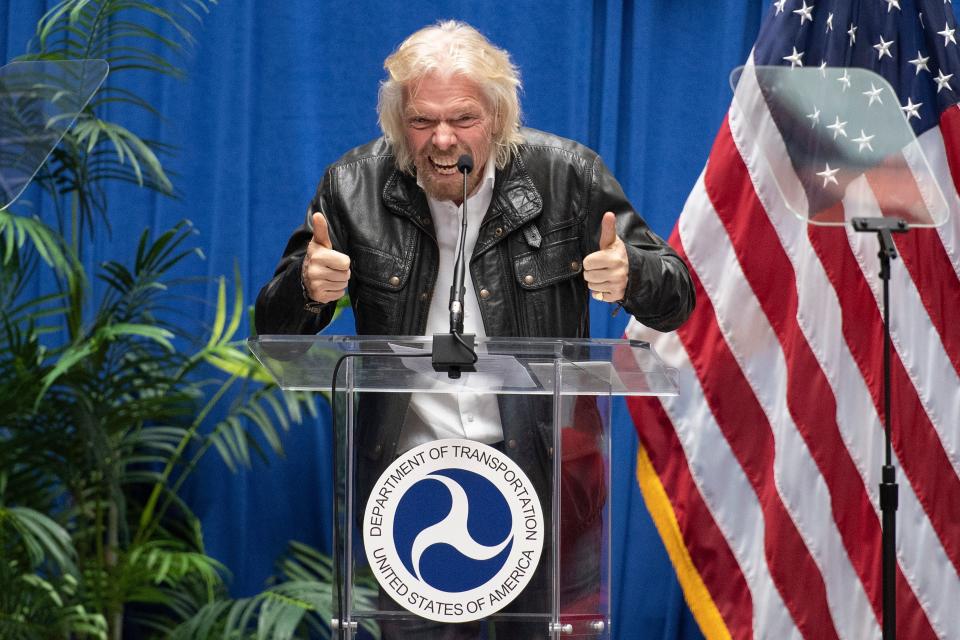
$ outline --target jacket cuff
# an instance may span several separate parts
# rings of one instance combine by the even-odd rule
[[[648,327],[663,332],[675,330],[688,317],[694,306],[692,287],[684,275],[686,270],[680,258],[669,254],[665,255],[644,250],[627,244],[629,271],[628,280],[623,306],[631,315]]]

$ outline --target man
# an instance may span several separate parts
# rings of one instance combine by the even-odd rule
[[[471,155],[475,166],[468,179],[466,254],[469,258],[464,317],[465,332],[483,336],[588,337],[588,297],[619,305],[648,326],[667,332],[679,326],[694,308],[693,288],[684,262],[636,215],[621,188],[594,152],[570,140],[519,127],[518,74],[508,55],[463,22],[443,22],[412,34],[384,63],[389,76],[380,88],[379,111],[383,137],[349,152],[327,170],[310,207],[308,222],[292,234],[273,279],[262,289],[256,303],[257,332],[314,334],[329,323],[337,300],[349,291],[358,333],[372,335],[428,335],[449,330],[448,296],[462,213],[462,176],[455,167],[461,154]],[[542,487],[549,476],[552,436],[543,406],[486,396],[427,394],[367,404],[363,433],[358,434],[360,483],[368,488],[399,452],[438,437],[464,437],[494,445],[528,469],[542,469],[530,480]],[[593,415],[597,409],[577,407],[580,415]],[[504,637],[534,637],[522,631]],[[396,633],[415,637],[410,628]]]

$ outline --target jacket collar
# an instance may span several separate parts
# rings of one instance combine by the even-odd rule
[[[509,232],[538,217],[542,211],[542,199],[519,155],[514,153],[511,162],[505,169],[496,171],[493,199],[483,223],[484,225],[502,215],[501,231],[495,238],[505,237]],[[382,197],[387,208],[395,214],[409,218],[422,226],[428,226],[423,222],[424,215],[429,220],[429,209],[426,196],[422,189],[416,185],[416,177],[394,169],[388,178],[383,190]],[[478,246],[487,234],[482,231]]]

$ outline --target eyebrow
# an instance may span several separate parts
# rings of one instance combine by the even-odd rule
[[[408,104],[404,109],[403,114],[403,118],[422,117],[429,119],[436,119],[453,120],[467,116],[474,117],[482,117],[485,113],[482,105],[476,104],[471,101],[471,104],[461,104],[453,105],[446,109],[442,115],[438,115],[436,111],[429,109],[422,110],[417,108],[412,104]]]

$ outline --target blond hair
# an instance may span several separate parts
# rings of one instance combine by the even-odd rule
[[[436,73],[446,76],[458,75],[474,82],[486,97],[493,114],[492,141],[496,166],[503,169],[522,140],[520,133],[520,111],[518,93],[521,86],[519,71],[506,51],[495,46],[474,28],[463,22],[449,20],[423,28],[408,37],[384,62],[388,77],[380,84],[378,110],[380,126],[385,136],[393,145],[398,168],[409,173],[413,173],[413,155],[406,143],[404,132],[404,111],[408,88],[428,75]]]

